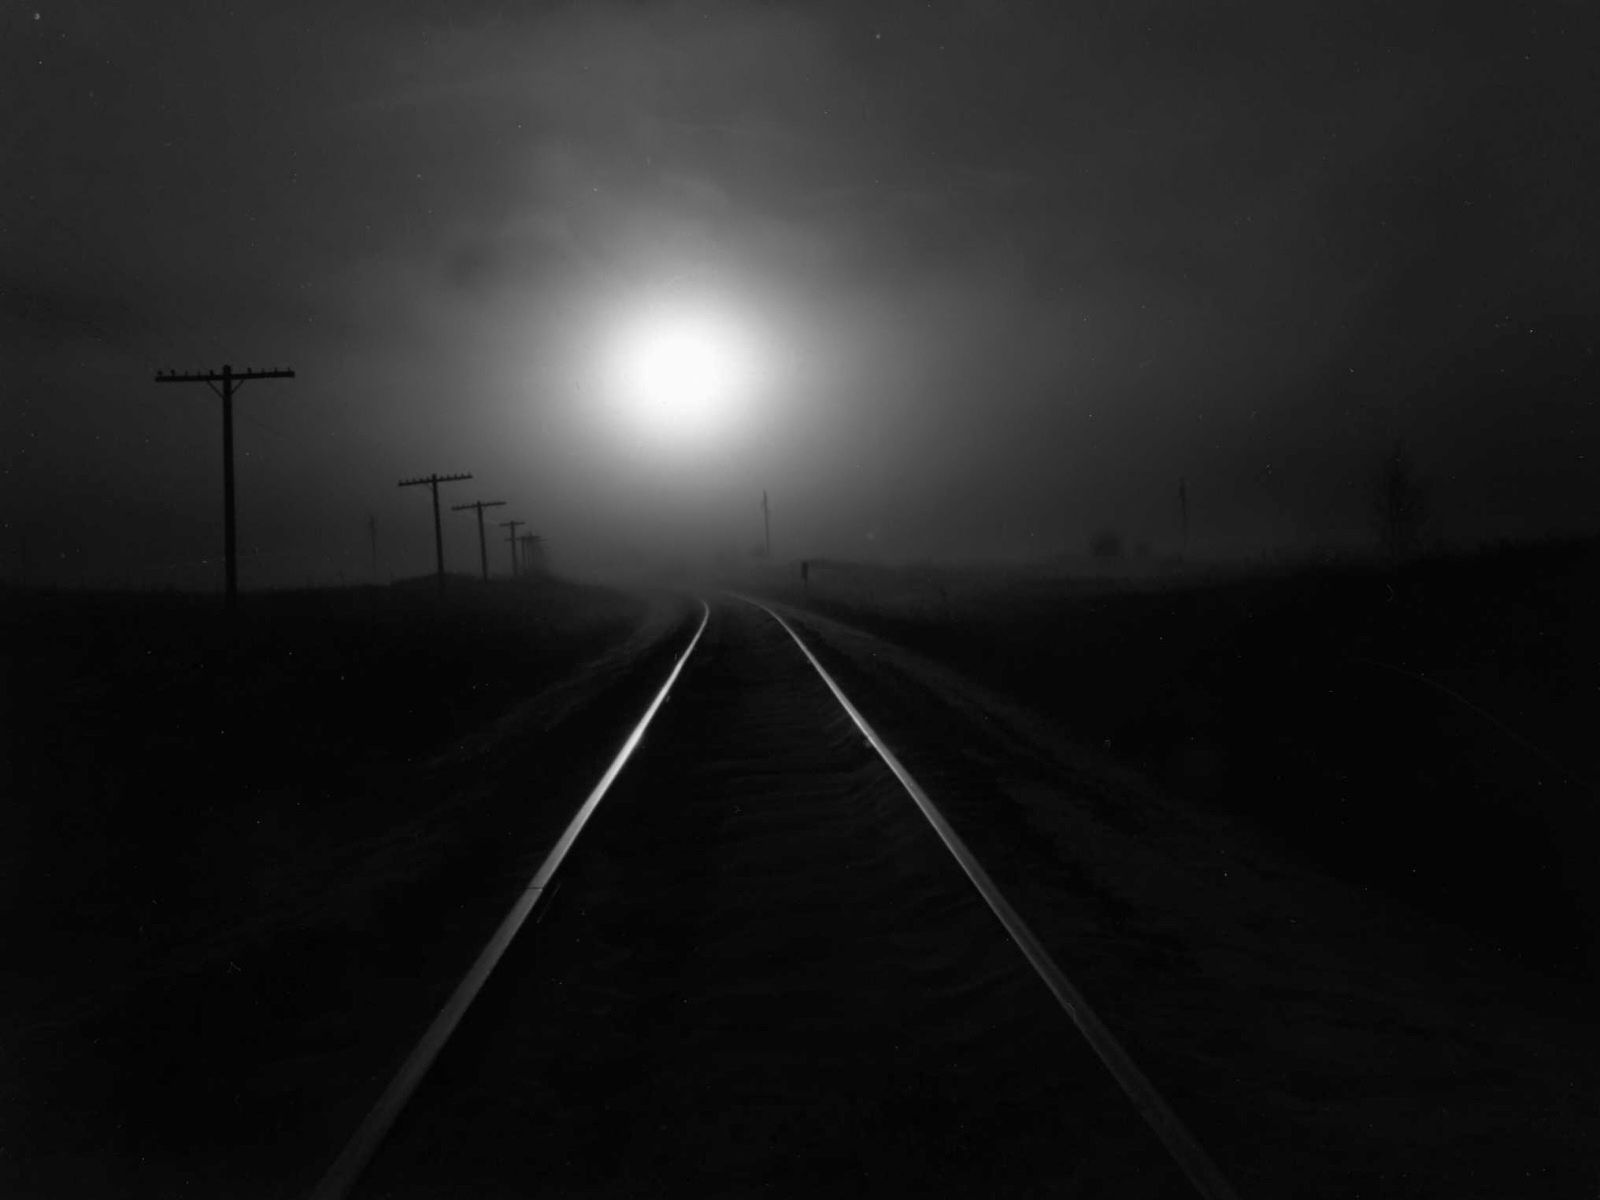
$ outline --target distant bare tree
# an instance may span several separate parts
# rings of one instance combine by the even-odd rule
[[[1373,477],[1371,485],[1371,513],[1380,550],[1390,557],[1401,557],[1415,552],[1420,546],[1422,528],[1428,514],[1427,487],[1418,475],[1405,444],[1397,441]]]

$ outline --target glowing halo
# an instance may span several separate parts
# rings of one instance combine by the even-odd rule
[[[611,374],[624,423],[636,434],[667,443],[699,443],[726,434],[737,421],[754,380],[754,355],[746,337],[735,323],[708,312],[657,313],[636,322],[616,341]]]

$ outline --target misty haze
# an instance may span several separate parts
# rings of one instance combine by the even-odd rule
[[[36,2],[0,15],[0,897],[0,1193],[18,1197],[852,1196],[1581,1197],[1600,1189],[1599,892],[1600,561],[1596,16],[1587,4],[797,0],[287,0],[225,7],[193,0]]]

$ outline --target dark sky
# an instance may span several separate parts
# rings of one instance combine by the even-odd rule
[[[944,559],[1076,553],[1099,526],[1170,548],[1177,538],[1176,482],[1187,478],[1197,550],[1223,552],[1349,542],[1366,536],[1365,479],[1392,440],[1403,436],[1432,487],[1436,535],[1457,540],[1593,529],[1597,507],[1599,28],[1589,3],[868,3],[396,3],[38,3],[0,16],[0,462],[7,573],[54,579],[216,584],[220,546],[220,403],[202,386],[153,385],[154,368],[292,365],[296,381],[249,384],[238,397],[239,527],[247,584],[368,576],[367,517],[376,516],[384,577],[432,567],[427,493],[394,486],[403,475],[473,471],[446,499],[506,499],[572,568],[759,542],[761,490],[770,491],[778,554]],[[665,446],[620,416],[605,373],[619,331],[640,316],[709,307],[734,320],[760,364],[720,437]],[[446,513],[449,559],[467,569],[477,552],[470,515]]]

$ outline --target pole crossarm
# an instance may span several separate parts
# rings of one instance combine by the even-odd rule
[[[451,506],[451,511],[461,511],[486,508],[506,505],[509,502],[501,501],[475,501],[470,503]]]
[[[193,372],[157,371],[154,377],[156,382],[219,382],[229,378],[236,382],[251,379],[276,378],[295,378],[295,371],[287,368],[272,368],[264,370],[246,368],[240,371],[199,371]]]
[[[442,475],[435,474],[427,476],[400,480],[397,486],[401,487],[425,484],[434,484],[472,479],[474,477],[469,473]]]
[[[229,390],[236,392],[244,381],[255,379],[268,379],[295,378],[295,372],[290,368],[244,369],[235,373],[225,366],[223,371],[196,371],[192,372],[156,371],[154,382],[205,382],[220,398],[225,394],[214,385],[221,383]]]

